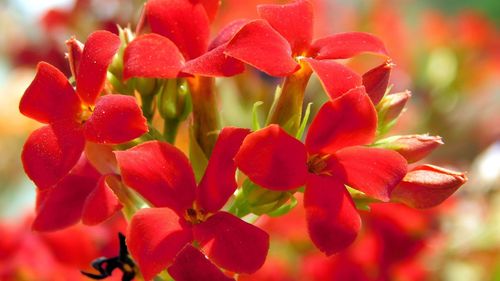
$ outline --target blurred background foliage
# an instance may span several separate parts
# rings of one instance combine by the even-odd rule
[[[264,218],[260,224],[275,236],[269,261],[258,274],[258,280],[395,280],[500,281],[500,0],[316,0],[316,37],[342,31],[365,31],[377,34],[386,43],[396,65],[392,75],[393,92],[412,90],[412,98],[405,113],[396,127],[394,134],[423,133],[443,136],[445,144],[425,161],[468,172],[469,182],[441,207],[422,212],[402,211],[386,211],[381,206],[366,214],[365,225],[366,231],[355,245],[337,257],[326,259],[315,252],[301,235],[301,214],[296,212],[276,221]],[[134,26],[139,17],[143,0],[58,0],[48,1],[26,0],[0,0],[0,137],[0,234],[0,280],[14,271],[13,280],[85,280],[77,274],[69,279],[69,272],[77,272],[114,239],[108,228],[92,228],[92,238],[88,242],[95,251],[76,262],[64,263],[61,250],[79,252],[81,248],[76,242],[60,245],[28,231],[35,198],[33,184],[24,175],[20,158],[23,143],[29,133],[38,125],[18,113],[18,101],[33,78],[36,63],[44,59],[70,74],[64,56],[65,48],[64,41],[73,35],[83,42],[92,30],[105,29],[116,32],[116,24]],[[223,118],[226,124],[250,126],[252,105],[261,99],[265,103],[258,111],[263,114],[272,99],[273,86],[280,81],[251,72],[232,79],[218,81]],[[255,4],[286,1],[249,1],[223,0],[216,27],[239,17],[256,18]],[[308,100],[314,102],[313,111],[318,109],[325,98],[316,79],[308,87]],[[362,57],[348,62],[353,68],[361,71],[375,64],[368,58]],[[23,251],[35,251],[43,257],[34,261],[29,260]],[[50,271],[47,279],[36,279],[39,270]],[[78,225],[75,231],[61,236],[90,231]],[[41,260],[48,264],[44,269],[33,265]],[[178,145],[188,138],[180,136]],[[404,220],[410,220],[413,224],[405,225]],[[57,279],[51,270],[59,272]],[[360,257],[363,252],[372,253]]]

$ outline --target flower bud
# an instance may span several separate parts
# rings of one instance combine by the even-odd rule
[[[257,185],[249,180],[246,180],[243,184],[242,192],[237,195],[235,201],[236,209],[240,210],[239,216],[251,213],[258,215],[268,214],[279,209],[293,197],[293,193],[289,192],[277,191],[270,190]]]
[[[363,84],[365,88],[367,93],[372,100],[373,104],[377,105],[381,100],[386,92],[392,68],[394,65],[391,60],[387,60],[387,61],[363,74],[362,78]]]
[[[76,76],[78,68],[81,58],[83,52],[84,44],[79,41],[74,37],[71,37],[70,39],[65,42],[68,49],[67,57],[72,75],[72,76],[76,78]]]
[[[410,163],[412,163],[420,160],[424,158],[428,155],[439,146],[443,144],[441,137],[437,136],[430,136],[425,134],[423,135],[410,135],[394,136],[378,141],[375,146],[396,151],[402,155]]]
[[[392,126],[396,123],[397,119],[403,110],[411,95],[410,91],[405,91],[403,92],[395,93],[384,96],[378,105],[376,106],[378,118],[378,135],[382,135],[389,131]]]
[[[148,78],[133,78],[134,80],[134,84],[135,88],[139,93],[142,96],[153,96],[157,94],[158,92],[159,85],[157,85],[156,79]]]
[[[190,102],[190,97],[189,93],[188,88],[177,79],[170,79],[165,81],[164,82],[161,88],[160,86],[158,97],[158,106],[159,112],[162,118],[167,119],[175,119],[180,121],[185,120],[190,112],[191,105]]]
[[[431,165],[422,165],[410,170],[396,188],[391,192],[391,201],[401,202],[411,207],[418,208],[428,208],[436,206],[452,195],[455,191],[467,181],[465,174],[449,170],[439,167]]]
[[[289,192],[281,192],[269,190],[262,188],[258,188],[253,190],[248,198],[248,205],[250,212],[259,215],[267,214],[276,210],[284,204],[290,199],[291,195]]]
[[[124,53],[126,48],[129,44],[134,38],[134,36],[130,28],[124,28],[118,27],[118,33],[121,43],[120,47],[117,52],[112,62],[108,67],[108,71],[116,76],[119,80],[123,80],[123,71],[124,67],[123,62]]]
[[[377,110],[379,114],[379,117],[383,116],[383,119],[387,122],[394,120],[399,117],[405,106],[411,96],[411,92],[407,90],[406,91],[387,95],[383,98],[377,106]]]

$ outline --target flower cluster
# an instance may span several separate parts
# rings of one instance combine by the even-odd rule
[[[177,280],[236,280],[239,274],[251,274],[263,266],[269,247],[269,235],[252,223],[261,215],[281,216],[296,207],[295,194],[303,193],[308,233],[313,244],[328,256],[338,253],[353,242],[361,228],[361,219],[357,209],[366,209],[374,202],[401,202],[416,208],[435,207],[458,189],[467,180],[464,174],[431,165],[407,166],[424,158],[442,143],[441,138],[425,135],[384,136],[396,122],[410,96],[409,92],[390,93],[389,78],[393,65],[383,42],[373,35],[357,32],[341,33],[313,40],[313,6],[308,0],[300,0],[284,5],[258,5],[259,20],[237,19],[223,28],[210,40],[211,23],[215,19],[220,2],[216,0],[148,0],[136,30],[120,29],[119,36],[102,30],[91,33],[84,45],[73,38],[67,41],[69,62],[72,74],[69,80],[56,68],[42,61],[38,66],[36,76],[21,100],[20,112],[46,125],[31,134],[25,144],[22,156],[25,171],[37,186],[37,214],[32,227],[38,231],[51,231],[66,228],[80,221],[88,225],[100,224],[121,210],[129,221],[125,244],[143,279],[170,278]],[[282,78],[264,128],[256,121],[253,128],[221,127],[215,80],[256,71]],[[305,89],[313,72],[317,75],[328,98],[309,123],[310,107],[303,113]],[[348,59],[365,52],[382,59],[382,63],[362,75],[342,63],[341,59]],[[189,157],[175,144],[180,125],[189,122]],[[300,140],[307,127],[305,141]]]

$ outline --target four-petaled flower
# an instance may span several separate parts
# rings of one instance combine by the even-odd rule
[[[377,119],[375,108],[362,87],[351,90],[338,98],[328,102],[322,107],[311,124],[304,144],[286,133],[283,129],[275,124],[247,135],[240,150],[235,158],[238,168],[254,182],[266,188],[279,191],[294,190],[306,184],[304,204],[306,210],[309,233],[312,240],[319,249],[329,255],[341,250],[353,242],[360,228],[360,218],[353,201],[345,185],[361,191],[370,197],[383,201],[388,201],[392,189],[399,183],[406,173],[407,162],[399,153],[389,150],[362,146],[371,143],[375,138]]]
[[[21,113],[46,125],[34,131],[26,141],[22,154],[23,165],[27,175],[34,181],[38,188],[43,189],[53,186],[71,170],[80,157],[84,149],[85,141],[114,144],[126,142],[138,137],[148,131],[146,120],[142,115],[142,111],[137,104],[135,98],[129,96],[114,94],[99,96],[104,87],[107,69],[120,45],[120,39],[115,35],[106,31],[97,31],[90,35],[82,52],[76,76],[76,91],[62,72],[48,63],[40,62],[37,68],[37,74],[20,101],[20,109]]]
[[[225,128],[220,133],[205,173],[197,187],[193,171],[187,158],[180,150],[170,144],[156,141],[147,142],[126,151],[115,152],[124,182],[138,192],[154,207],[140,210],[133,216],[128,230],[127,241],[131,254],[137,262],[146,280],[150,280],[161,271],[167,268],[174,262],[172,266],[176,272],[193,270],[178,254],[181,250],[194,241],[213,262],[225,270],[241,273],[252,273],[263,265],[269,247],[268,234],[256,227],[221,209],[237,187],[235,176],[236,166],[233,159],[249,130],[239,128]],[[207,267],[215,267],[208,262],[201,262]],[[189,248],[183,251],[193,252]],[[195,271],[203,271],[198,267]]]
[[[230,56],[249,64],[262,71],[272,76],[288,76],[302,68],[307,67],[302,61],[306,62],[319,77],[328,95],[333,99],[353,88],[368,83],[371,88],[375,82],[366,80],[364,84],[362,78],[355,72],[334,60],[350,58],[360,53],[368,52],[377,54],[387,58],[387,52],[382,41],[369,33],[353,32],[336,34],[312,41],[313,29],[313,8],[311,2],[304,0],[300,0],[285,5],[258,5],[258,12],[262,19],[250,21],[240,28],[227,44],[224,53]],[[380,67],[389,71],[385,66],[391,64],[385,64]],[[375,94],[375,98],[379,99],[380,94]]]

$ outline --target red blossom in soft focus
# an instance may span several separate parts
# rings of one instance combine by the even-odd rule
[[[424,251],[429,227],[429,220],[426,215],[420,212],[399,204],[385,204],[372,204],[369,212],[362,212],[363,221],[365,225],[364,230],[352,246],[332,257],[325,259],[313,254],[304,257],[303,268],[303,279],[316,281],[329,280],[378,281],[401,280],[427,280],[421,277],[428,277],[428,273],[423,268],[423,263],[418,259]],[[413,271],[414,275],[404,275],[405,272]]]
[[[248,131],[247,129],[226,128],[221,131],[205,173],[197,188],[192,168],[188,160],[181,151],[169,144],[155,141],[147,142],[123,152],[115,152],[124,182],[135,190],[155,207],[143,209],[135,214],[129,226],[127,243],[131,253],[137,262],[146,280],[150,280],[161,271],[171,266],[169,270],[175,275],[184,276],[182,280],[193,280],[185,276],[194,277],[190,264],[184,260],[192,256],[200,267],[196,271],[220,272],[212,263],[232,272],[253,273],[264,263],[269,244],[267,233],[227,212],[219,211],[236,189],[237,185],[234,177],[236,169],[233,159]],[[200,245],[202,251],[212,262],[203,260],[204,255],[198,253],[188,245],[195,241]]]
[[[90,269],[90,262],[98,256],[114,253],[119,249],[116,240],[116,232],[125,230],[125,222],[122,217],[116,216],[105,224],[94,227],[89,227],[81,225],[76,225],[63,230],[49,233],[35,233],[29,227],[32,222],[32,218],[28,218],[19,223],[0,223],[0,233],[2,233],[2,240],[0,244],[0,281],[36,280],[44,281],[89,280],[76,269]],[[116,274],[111,280],[120,280]]]
[[[235,159],[239,169],[245,173],[252,181],[266,188],[279,191],[292,190],[306,184],[304,204],[306,210],[309,233],[312,240],[319,249],[329,255],[339,251],[353,242],[360,228],[360,219],[351,197],[344,185],[346,184],[378,200],[387,201],[392,190],[405,175],[407,163],[403,157],[396,152],[384,149],[364,147],[374,141],[377,121],[375,109],[370,99],[363,88],[355,88],[342,96],[325,104],[320,110],[311,124],[306,139],[305,145],[289,135],[275,124],[250,134],[245,140]]]
[[[319,77],[328,95],[333,99],[339,96],[352,88],[363,85],[363,79],[350,69],[335,61],[337,59],[346,59],[361,53],[368,52],[378,54],[387,58],[387,52],[382,41],[370,34],[357,32],[339,33],[312,41],[313,27],[313,7],[309,1],[300,0],[284,5],[277,5],[271,4],[258,6],[258,12],[262,19],[251,21],[244,25],[229,42],[224,53],[251,65],[260,70],[272,76],[288,76],[304,66],[301,61],[306,62]],[[369,93],[374,89],[377,93],[370,95],[377,99],[381,96],[380,91],[381,87],[376,87],[377,82],[367,79]],[[385,71],[390,70],[390,64],[384,64],[380,68]],[[376,75],[383,80],[388,79],[388,75]],[[386,81],[379,84],[387,84]]]
[[[119,47],[120,41],[116,35],[105,31],[98,31],[89,36],[82,53],[76,76],[76,92],[63,74],[56,68],[42,61],[38,66],[36,76],[22,98],[19,106],[21,113],[40,122],[47,124],[31,134],[25,144],[22,155],[23,165],[27,174],[40,189],[51,187],[70,171],[80,157],[86,141],[101,143],[122,143],[140,136],[148,130],[145,118],[133,97],[121,95],[111,95],[99,96],[104,87],[107,69]]]

